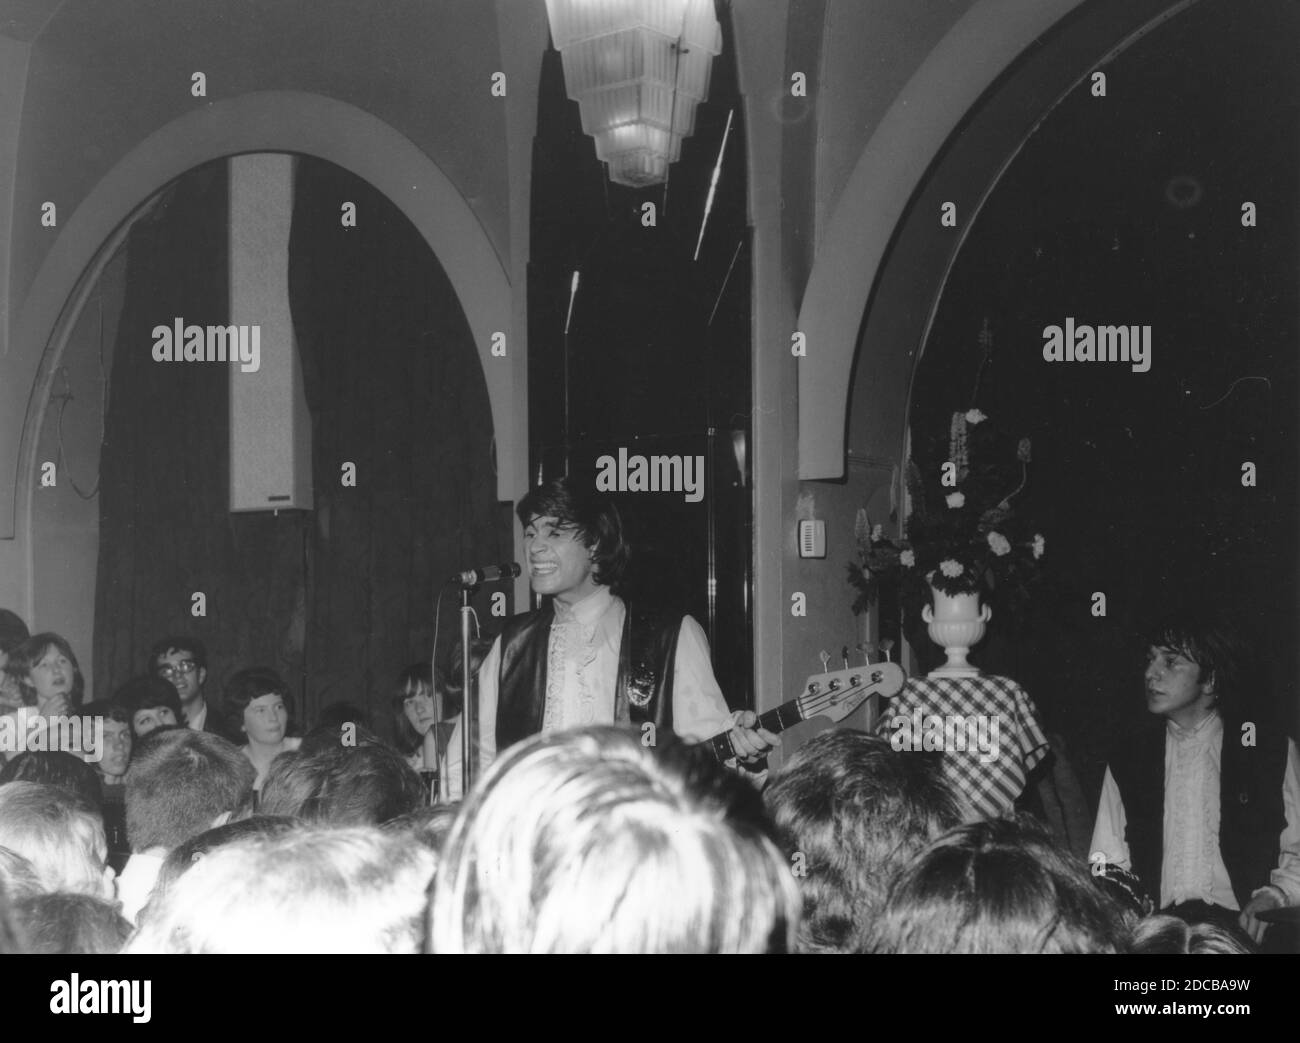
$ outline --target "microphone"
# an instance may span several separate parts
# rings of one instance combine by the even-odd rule
[[[504,579],[513,579],[519,577],[522,571],[519,564],[511,562],[465,571],[454,575],[447,582],[466,587]]]

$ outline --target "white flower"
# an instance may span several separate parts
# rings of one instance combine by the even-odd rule
[[[860,508],[857,512],[855,519],[854,534],[857,541],[861,542],[868,533],[869,527],[865,508]]]
[[[959,491],[947,495],[945,499],[948,507],[956,509],[962,507],[965,501],[964,494]]]
[[[1009,553],[1011,549],[1011,544],[1005,537],[994,531],[990,531],[987,536],[987,540],[990,547],[996,556],[1003,556]]]
[[[915,565],[915,556],[913,550],[904,550],[900,553],[899,560],[902,566],[910,568]]]
[[[876,524],[871,528],[870,538],[872,542],[880,542],[883,538],[883,524]]]
[[[940,563],[940,570],[944,576],[951,578],[956,578],[963,574],[964,568],[962,564],[952,559],[946,559]]]
[[[1033,557],[1037,559],[1043,556],[1045,549],[1045,542],[1044,537],[1040,534],[1036,534],[1033,539],[1032,548]]]
[[[972,425],[976,425],[987,419],[987,416],[978,409],[971,409],[965,414],[965,418],[968,424]]]

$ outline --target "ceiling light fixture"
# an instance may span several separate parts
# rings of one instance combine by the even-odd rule
[[[568,96],[579,103],[583,130],[595,139],[597,158],[607,163],[611,182],[638,188],[665,183],[670,163],[679,160],[682,139],[693,132],[696,106],[707,97],[712,58],[721,51],[721,28],[715,15],[713,0],[546,0],[553,42],[561,54]]]

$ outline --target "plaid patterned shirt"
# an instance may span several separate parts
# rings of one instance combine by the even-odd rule
[[[1030,696],[1014,681],[994,674],[971,677],[912,678],[881,714],[875,733],[890,740],[895,750],[942,750],[945,775],[981,816],[998,817],[1011,812],[1026,783],[1028,774],[1050,750]]]

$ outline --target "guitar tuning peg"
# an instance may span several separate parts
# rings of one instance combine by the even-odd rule
[[[857,651],[863,655],[865,665],[870,665],[870,658],[868,652],[868,646],[864,643],[860,642],[854,646]]]
[[[891,651],[895,643],[892,639],[885,638],[880,641],[880,648],[888,662],[892,662]]]
[[[822,663],[823,669],[823,673],[829,672],[828,665],[831,657],[829,651],[823,650],[819,653],[819,657]]]
[[[850,669],[849,656],[849,649],[847,645],[844,645],[841,652],[844,669],[846,670]]]

